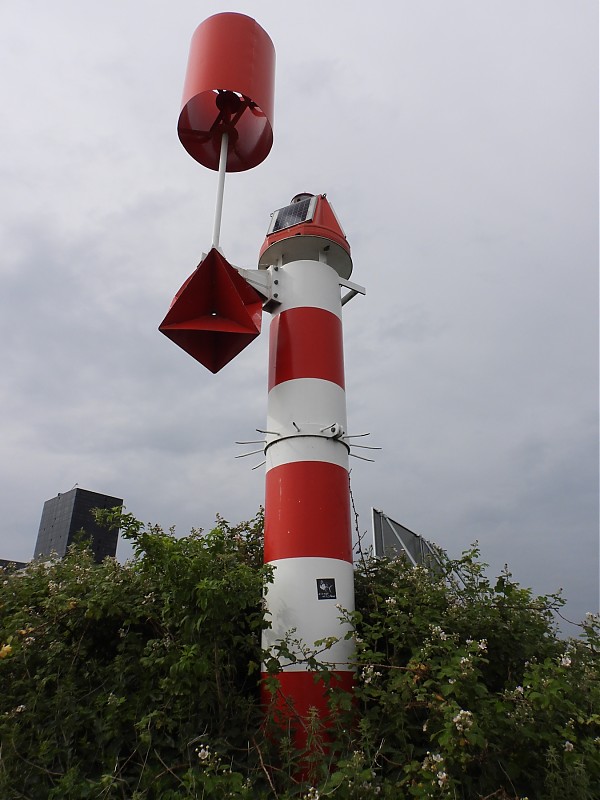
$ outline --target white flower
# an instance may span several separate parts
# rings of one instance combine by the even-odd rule
[[[448,779],[448,777],[445,771],[439,771],[436,776],[437,777],[439,786],[442,787],[444,786]]]
[[[478,649],[484,653],[487,649],[487,639],[483,639],[479,641],[478,645]]]
[[[561,658],[560,662],[560,666],[566,667],[570,667],[572,662],[570,657],[566,655]]]
[[[305,796],[306,800],[319,800],[320,795],[319,790],[315,787],[311,786],[308,791],[308,792]]]
[[[517,685],[519,686],[515,687],[515,694],[519,694],[522,695],[524,694],[524,690],[522,686],[521,685]]]
[[[462,732],[466,730],[471,727],[473,723],[472,714],[470,711],[460,710],[456,716],[452,720],[456,727],[459,732]]]
[[[433,754],[428,750],[425,758],[422,763],[422,768],[427,769],[435,773],[437,770],[441,770],[443,765],[443,756],[437,752]]]
[[[200,761],[207,761],[210,757],[210,749],[208,745],[204,745],[200,748],[197,748],[196,752]]]
[[[363,668],[362,673],[362,677],[365,684],[371,683],[374,677],[381,677],[383,673],[376,671],[372,665],[368,665]]]
[[[473,664],[470,656],[462,656],[460,660],[459,664],[461,668],[461,675],[465,675],[473,668]]]
[[[574,748],[574,747],[573,743],[568,740],[566,740],[564,744],[564,750],[568,752],[572,751]]]
[[[441,640],[444,641],[448,639],[447,633],[439,626],[430,626],[431,633],[436,636]]]
[[[14,710],[15,713],[22,713],[25,709],[26,708],[25,705],[18,705]]]

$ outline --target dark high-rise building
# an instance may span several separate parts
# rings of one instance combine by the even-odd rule
[[[34,555],[34,559],[47,556],[54,552],[62,557],[66,554],[68,546],[78,539],[79,532],[83,530],[93,552],[95,561],[99,563],[108,556],[115,557],[119,532],[115,530],[108,531],[97,524],[92,513],[94,508],[107,509],[123,506],[122,499],[79,488],[75,488],[47,501],[44,504]]]

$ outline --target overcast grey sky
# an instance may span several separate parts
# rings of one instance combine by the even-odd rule
[[[211,527],[217,512],[234,521],[251,517],[263,501],[263,475],[251,459],[235,460],[237,439],[251,439],[266,415],[266,334],[215,377],[156,331],[174,294],[210,245],[216,175],[192,161],[178,142],[176,126],[190,38],[197,24],[215,12],[233,10],[251,15],[269,32],[277,51],[275,142],[269,158],[256,169],[227,178],[221,245],[232,263],[254,268],[271,213],[300,191],[327,192],[346,231],[354,257],[353,279],[368,289],[344,308],[349,433],[371,432],[371,443],[384,446],[373,465],[352,459],[353,490],[363,530],[370,530],[370,507],[375,506],[456,556],[476,538],[495,575],[507,561],[517,579],[540,594],[565,588],[566,616],[575,620],[598,607],[598,12],[594,0],[402,0],[371,2],[306,0],[301,4],[240,0],[236,3],[6,0],[0,7],[1,118],[0,145],[1,506],[3,519],[0,557],[27,560],[33,552],[43,501],[74,486],[122,496],[133,514],[186,533],[191,526]]]

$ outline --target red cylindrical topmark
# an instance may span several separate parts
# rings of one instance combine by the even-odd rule
[[[182,109],[178,123],[179,138],[190,155],[206,167],[218,170],[221,139],[224,132],[228,134],[227,172],[245,171],[261,163],[269,153],[273,140],[272,124],[273,120],[275,53],[271,39],[255,20],[242,14],[226,12],[210,17],[199,25],[192,38],[182,101]]]

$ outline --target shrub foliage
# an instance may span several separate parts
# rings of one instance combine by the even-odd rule
[[[331,688],[332,723],[325,733],[317,719],[307,719],[309,752],[296,753],[291,733],[273,728],[259,703],[260,660],[277,669],[277,653],[261,654],[260,633],[267,624],[261,596],[271,574],[262,564],[262,515],[234,527],[221,518],[211,533],[194,532],[183,538],[117,513],[104,515],[107,524],[119,524],[136,556],[124,565],[110,558],[97,566],[83,546],[75,546],[65,559],[33,564],[23,572],[0,574],[0,796],[4,798],[62,799],[288,798],[460,798],[466,800],[544,800],[600,798],[600,624],[597,616],[587,615],[577,639],[560,640],[553,619],[562,602],[557,595],[534,597],[506,572],[490,582],[476,547],[456,561],[445,560],[442,574],[409,566],[402,560],[360,558],[356,570],[356,612],[340,611],[355,627],[357,682],[353,698]],[[306,652],[312,667],[327,681],[317,653]]]

